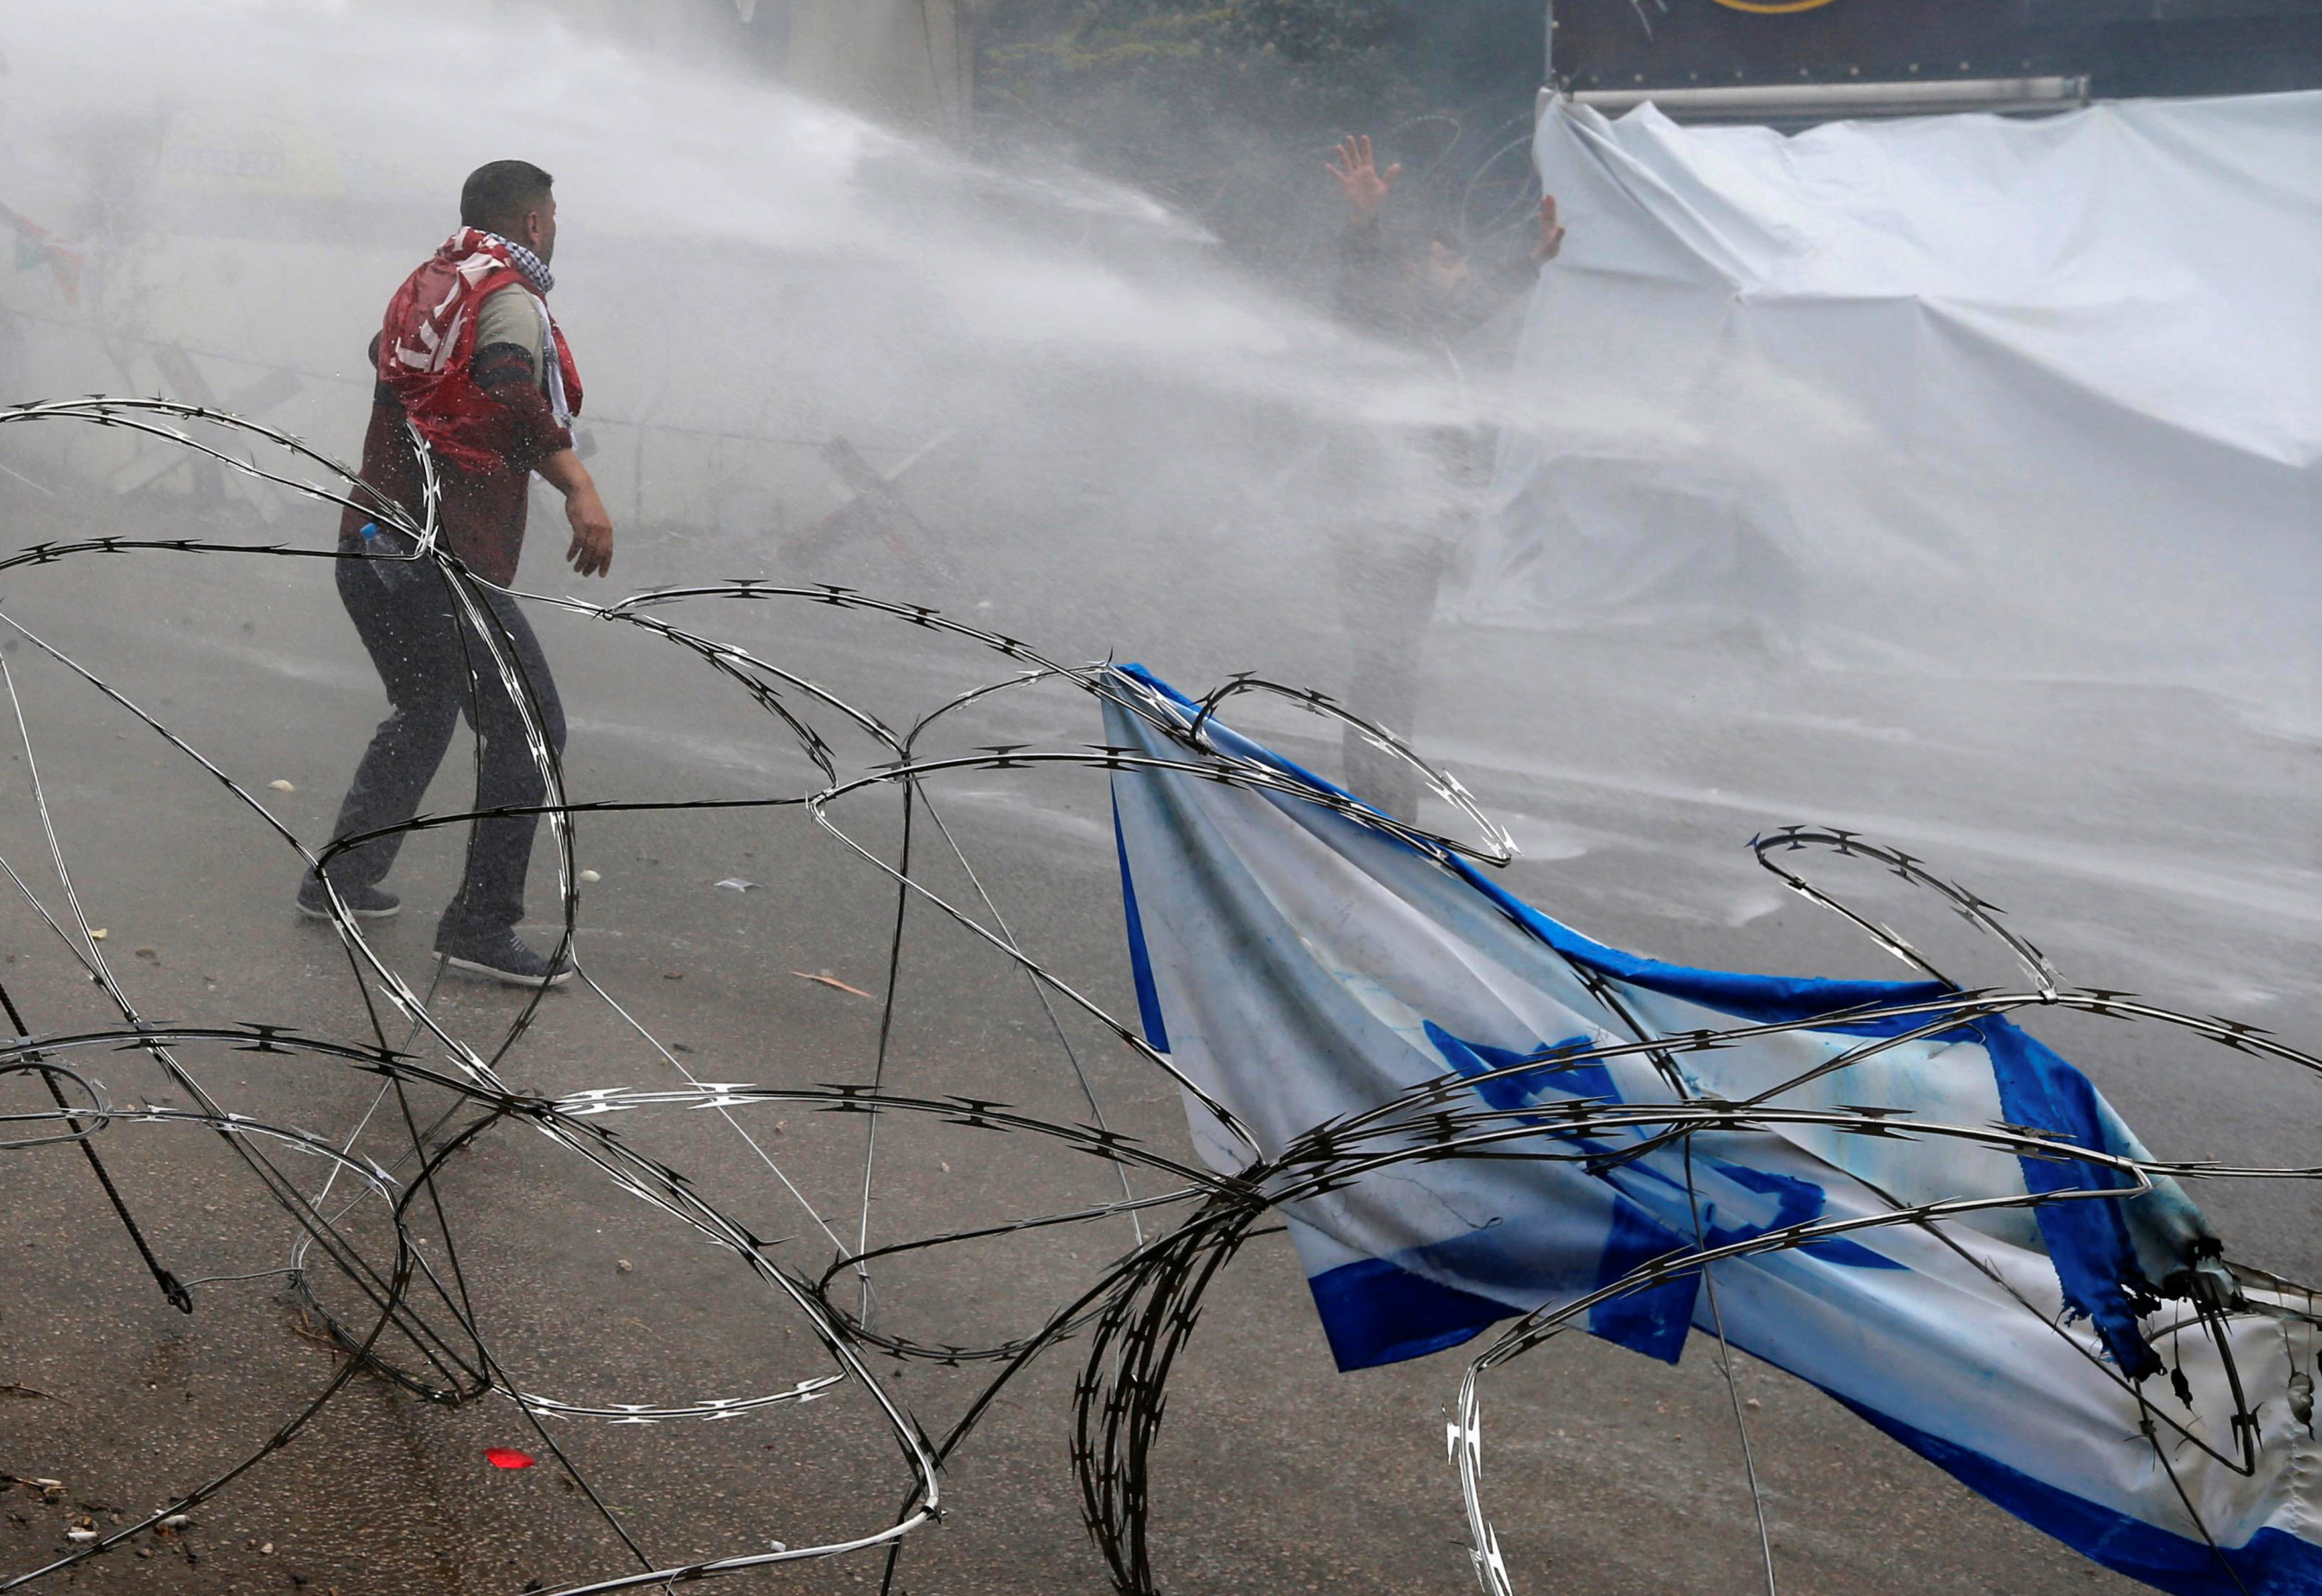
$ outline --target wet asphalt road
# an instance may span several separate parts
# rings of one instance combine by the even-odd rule
[[[1879,825],[2005,902],[2070,971],[2315,1037],[2313,745],[2252,731],[2205,700],[2074,689],[1942,689],[1822,679],[1801,710],[1796,667],[1600,643],[1567,649],[1555,684],[1466,640],[1439,659],[1428,733],[1531,850],[1515,888],[1604,939],[1697,962],[1878,973],[1872,955],[1780,898],[1734,844],[1784,819]],[[333,1379],[336,1355],[280,1275],[198,1286],[191,1317],[161,1301],[77,1151],[58,1146],[0,1158],[0,1473],[62,1482],[0,1494],[0,1581],[66,1554],[76,1522],[106,1531],[238,1463]],[[1346,1377],[1333,1373],[1286,1243],[1264,1237],[1222,1279],[1175,1379],[1156,1465],[1154,1551],[1165,1589],[1187,1591],[1453,1591],[1470,1587],[1458,1488],[1441,1439],[1458,1354]],[[149,1537],[51,1577],[47,1589],[167,1591],[510,1592],[640,1566],[509,1401],[445,1407],[358,1376],[299,1434],[169,1536]],[[878,1005],[813,976],[879,990],[893,889],[794,809],[586,817],[580,953],[591,975],[698,1080],[819,1083],[867,1078]],[[501,1124],[445,1165],[424,1246],[458,1253],[475,1320],[511,1381],[570,1402],[680,1402],[773,1391],[829,1369],[793,1309],[545,1138]],[[123,989],[155,1019],[267,1020],[327,1035],[368,1036],[349,962],[333,936],[288,913],[296,859],[214,782],[32,649],[10,663],[66,857]],[[156,713],[310,841],[320,839],[379,698],[315,562],[149,558],[17,572],[5,607]],[[1676,1370],[1575,1337],[1541,1351],[1486,1386],[1486,1487],[1519,1587],[1595,1596],[1754,1588],[1757,1548],[1723,1381],[1698,1346]],[[2037,1595],[2130,1588],[2016,1524],[1790,1379],[1747,1366],[1740,1378],[1785,1591]],[[712,1423],[554,1423],[553,1438],[644,1553],[659,1564],[866,1534],[889,1517],[907,1479],[862,1393],[842,1386],[820,1400]],[[561,618],[543,625],[575,726],[568,763],[576,797],[667,799],[806,790],[811,771],[749,705],[637,634]],[[1012,1387],[944,1478],[948,1520],[913,1537],[901,1587],[940,1593],[1102,1591],[1066,1455],[1078,1348],[1065,1345]],[[1131,1013],[1100,779],[963,777],[937,800],[1023,941],[1116,1012]],[[971,938],[913,914],[888,1086],[984,1096],[1065,1120],[1087,1109],[1026,984]],[[630,1114],[619,1130],[810,1271],[856,1234],[864,1121],[763,1108]],[[880,1131],[873,1241],[1103,1202],[1119,1189],[1105,1166],[1024,1136],[891,1120]],[[219,1139],[194,1127],[120,1125],[98,1144],[157,1253],[187,1279],[284,1269],[292,1227]],[[955,1344],[1023,1334],[1130,1243],[1120,1219],[926,1254],[882,1274],[881,1324]],[[2138,1032],[2072,1046],[2158,1150],[2293,1155],[2312,1142],[2311,1099],[2277,1080]],[[901,629],[791,610],[714,624],[894,716],[1001,671]],[[606,1001],[575,990],[552,995],[502,1069],[540,1093],[684,1081]],[[187,1066],[232,1110],[343,1138],[375,1103],[376,1080],[311,1059],[188,1047]],[[0,979],[40,1033],[109,1023],[104,999],[19,899],[0,905]],[[1072,1040],[1111,1125],[1175,1153],[1185,1145],[1175,1094],[1083,1026]],[[374,935],[382,955],[424,987],[433,915],[457,879],[457,833],[417,836],[393,881],[411,910]],[[2257,1263],[2313,1276],[2315,1200],[2304,1191],[2200,1193]],[[1092,742],[1090,707],[1057,691],[970,716],[946,743]],[[0,850],[47,903],[59,900],[20,747],[0,773]],[[891,1395],[939,1431],[974,1393],[979,1372],[880,1363]],[[501,990],[446,983],[438,1017],[489,1053],[522,1006]],[[875,1555],[746,1577],[736,1589],[843,1591],[876,1586]],[[108,1053],[87,1066],[120,1099],[185,1099],[141,1054]],[[875,851],[893,846],[891,807],[873,795],[841,816]],[[1253,728],[1327,761],[1294,720]],[[393,1157],[391,1098],[361,1145]],[[489,1446],[540,1453],[544,1467],[493,1469]],[[432,803],[463,802],[456,752]],[[0,1112],[32,1104],[22,1081],[0,1083]],[[966,891],[956,867],[934,860],[930,884]],[[1344,668],[1318,644],[1312,679]]]

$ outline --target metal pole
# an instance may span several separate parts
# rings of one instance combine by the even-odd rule
[[[1796,120],[1830,120],[1847,117],[1925,115],[1946,112],[2050,113],[2078,109],[2089,104],[2089,79],[2085,75],[2001,79],[1961,79],[1881,82],[1809,83],[1578,91],[1575,100],[1608,116],[1618,116],[1647,100],[1678,122]]]

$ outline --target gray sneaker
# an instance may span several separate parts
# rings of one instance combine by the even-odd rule
[[[511,929],[495,931],[440,934],[434,951],[450,969],[512,985],[555,987],[571,980],[575,971],[568,960],[550,958],[535,951]]]
[[[341,888],[341,897],[355,918],[383,919],[398,915],[401,907],[398,896],[376,887]],[[328,921],[331,917],[328,898],[320,880],[310,872],[296,893],[297,913],[309,919]]]

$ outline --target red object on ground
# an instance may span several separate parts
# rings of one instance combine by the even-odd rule
[[[504,1469],[523,1469],[534,1466],[535,1459],[521,1450],[499,1447],[485,1448],[485,1456],[493,1466]]]

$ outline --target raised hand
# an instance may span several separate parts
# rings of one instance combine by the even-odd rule
[[[1374,219],[1387,197],[1402,169],[1398,162],[1382,172],[1375,166],[1371,141],[1367,135],[1350,135],[1343,139],[1328,169],[1338,179],[1347,198],[1352,219],[1360,223]]]

